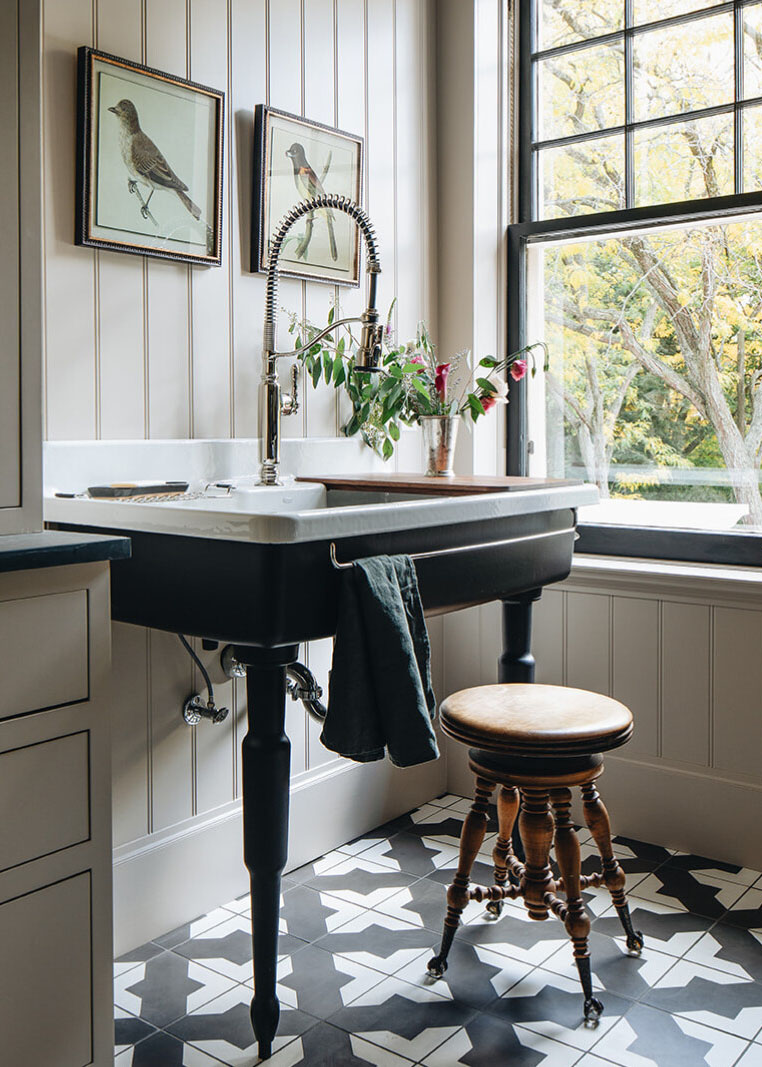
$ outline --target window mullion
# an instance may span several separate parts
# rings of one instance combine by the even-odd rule
[[[632,31],[634,14],[633,10],[634,0],[625,0],[624,9],[625,27],[624,46],[625,82],[624,86],[625,106],[625,208],[631,208],[634,204],[634,187],[635,183],[634,160],[634,41]]]
[[[743,190],[743,114],[740,105],[744,95],[744,51],[743,32],[744,12],[739,0],[736,0],[734,11],[734,192],[739,195]]]

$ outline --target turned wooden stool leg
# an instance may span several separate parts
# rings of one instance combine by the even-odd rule
[[[603,1011],[603,1004],[593,996],[591,969],[588,941],[591,923],[581,896],[581,859],[579,842],[570,817],[571,791],[567,788],[552,790],[551,795],[555,819],[555,854],[563,883],[567,906],[559,914],[572,941],[575,960],[584,994],[584,1014],[588,1021],[596,1020]]]
[[[470,899],[469,886],[470,876],[475,860],[484,840],[487,823],[487,810],[489,801],[495,788],[495,784],[484,778],[476,777],[475,797],[471,809],[464,821],[461,834],[458,867],[453,882],[447,890],[447,911],[444,923],[444,929],[439,954],[431,959],[428,964],[428,974],[435,979],[443,976],[447,968],[447,959],[462,913]]]
[[[541,921],[548,917],[548,904],[545,898],[547,893],[552,893],[555,885],[549,859],[553,836],[554,824],[549,808],[549,795],[547,787],[521,787],[521,808],[519,818],[519,829],[526,860],[522,882],[523,896],[530,918]]]
[[[581,787],[585,820],[595,842],[601,857],[603,878],[618,914],[626,936],[627,949],[634,954],[640,954],[644,944],[643,934],[634,930],[625,894],[625,874],[613,853],[610,824],[608,813],[599,795],[594,782],[589,782]]]
[[[516,860],[513,849],[513,832],[519,809],[519,797],[518,790],[512,787],[502,786],[499,791],[497,801],[499,830],[496,844],[493,852],[494,874],[494,884],[502,888],[506,886],[508,880],[509,868]],[[500,916],[503,908],[503,900],[494,900],[487,903],[486,910],[496,918]]]

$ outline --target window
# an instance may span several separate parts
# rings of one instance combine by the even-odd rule
[[[758,0],[597,0],[595,5],[569,0],[525,0],[520,6],[519,196],[520,221],[509,233],[509,321],[511,347],[543,339],[549,349],[549,373],[537,375],[509,408],[509,462],[513,472],[584,478],[598,484],[602,504],[581,514],[585,549],[750,563],[760,560],[762,429],[762,2]]]

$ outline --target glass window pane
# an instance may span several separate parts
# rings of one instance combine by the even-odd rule
[[[539,107],[537,140],[545,140],[622,125],[624,121],[624,100],[623,45],[621,41],[614,44],[587,48],[557,57],[539,61],[536,65]]]
[[[734,189],[733,151],[734,147],[732,114],[637,130],[634,135],[635,205],[640,206],[732,194]]]
[[[731,11],[687,23],[639,34],[634,37],[634,116],[636,121],[664,117],[682,112],[731,103],[734,98],[734,63],[733,18]]]
[[[594,3],[581,3],[577,0],[542,0],[538,7],[538,48],[545,49],[614,32],[623,28],[624,4],[623,0],[598,0]]]
[[[568,146],[538,151],[536,155],[539,216],[543,218],[591,213],[622,208],[625,204],[624,185],[624,135],[602,137]]]
[[[742,110],[743,147],[743,191],[753,191],[762,189],[762,108],[756,107]]]
[[[638,25],[685,14],[711,7],[723,2],[725,0],[634,0],[634,23]]]
[[[595,521],[714,529],[761,528],[759,399],[755,392],[762,361],[762,221],[751,219],[589,239],[530,245],[527,267],[530,276],[527,341],[546,340],[550,356],[550,371],[530,381],[529,430],[536,447],[531,473],[584,478],[598,484],[603,502]]]
[[[744,22],[744,97],[748,98],[762,96],[762,6],[755,6],[744,10],[743,18]]]

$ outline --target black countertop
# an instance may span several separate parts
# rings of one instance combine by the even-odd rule
[[[41,533],[0,535],[0,572],[35,569],[92,562],[129,558],[131,554],[130,538],[59,531],[45,531]]]

